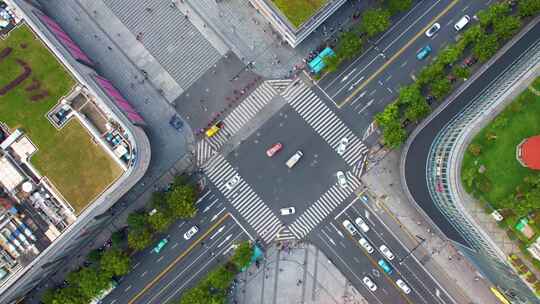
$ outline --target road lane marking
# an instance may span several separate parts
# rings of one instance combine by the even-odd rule
[[[432,6],[431,6],[418,18],[404,30],[402,31],[400,35],[386,46],[383,50],[383,52],[385,52],[397,41],[417,23],[430,11],[434,8],[433,7],[440,3],[440,0],[439,0],[435,2],[434,2]],[[422,30],[422,33],[426,31],[434,22],[437,18],[433,20]]]
[[[354,69],[345,76],[344,76],[340,82],[342,82],[348,79],[349,76],[356,71],[356,68],[354,68]]]
[[[221,242],[215,247],[219,248],[220,247],[232,237],[232,233],[231,235],[229,235]]]
[[[358,76],[366,70],[372,63],[382,57],[378,55],[376,56],[365,66],[357,73],[357,77]],[[336,97],[345,87],[346,86],[342,86],[341,88],[337,90],[337,92],[331,97]],[[354,78],[354,77],[345,83],[348,84],[355,79]],[[360,76],[363,78],[364,78],[364,76]],[[339,107],[339,106],[337,103],[336,105]]]
[[[160,256],[156,261],[156,262],[160,262],[164,257],[165,256]]]
[[[255,240],[251,234],[249,233],[248,232],[240,223],[236,218],[235,216],[230,213],[228,213],[240,227],[248,236],[253,242]]]
[[[225,211],[226,208],[225,207],[222,209],[212,217],[210,221],[212,222],[213,221],[217,218],[218,218],[218,217],[221,213]]]
[[[391,88],[387,87],[385,88],[391,93],[393,93],[393,90]]]
[[[177,247],[179,244],[177,241],[171,248],[173,249]]]
[[[123,291],[126,292],[130,290],[132,286],[130,285],[127,287],[125,287],[127,288]]]
[[[141,275],[140,277],[142,277],[146,275],[148,271],[144,271]]]
[[[334,224],[335,223],[330,222],[330,224],[336,232],[337,233],[343,238],[344,238],[344,236],[342,232],[338,229],[337,228]]]
[[[321,230],[321,231],[334,246],[336,245],[335,241],[323,230]]]
[[[206,213],[215,203],[219,201],[219,199],[215,199],[211,204],[204,208],[203,213]]]
[[[337,220],[338,216],[339,217],[349,208],[360,198],[358,196],[354,198],[351,203],[350,203],[341,211],[334,217],[334,220]],[[362,191],[361,194],[365,192],[366,191]]]
[[[223,226],[214,233],[210,238],[211,241],[214,237],[215,237],[221,232],[224,230],[225,226],[225,225]]]
[[[209,189],[205,194],[198,199],[195,204],[199,204],[203,199],[211,193],[211,192]]]
[[[134,269],[140,265],[140,262],[138,262],[131,268]]]
[[[408,62],[408,60],[405,60],[400,66],[400,68],[402,68],[406,66]]]
[[[360,114],[370,106],[371,106],[374,100],[375,99],[371,99],[366,105],[359,110],[358,114]]]
[[[230,213],[227,213],[221,218],[212,226],[206,231],[194,242],[183,252],[177,257],[160,273],[153,279],[138,293],[134,297],[128,301],[128,304],[132,304],[138,299],[147,291],[152,287],[166,274],[181,260],[188,254],[208,235],[229,217]]]
[[[397,52],[390,58],[374,73],[365,81],[350,95],[346,98],[344,102],[338,105],[338,108],[340,108],[347,104],[350,100],[366,87],[366,85],[374,79],[391,64],[421,36],[430,27],[432,23],[439,19],[444,15],[460,1],[458,0],[454,0],[440,13],[411,39]]]

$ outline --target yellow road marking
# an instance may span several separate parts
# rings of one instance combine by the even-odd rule
[[[358,241],[347,231],[345,231],[345,232],[350,239],[356,244],[356,246],[360,248],[362,252],[370,261],[376,269],[380,269],[380,271],[379,272],[383,274],[386,279],[391,283],[393,287],[397,290],[401,297],[405,299],[409,304],[413,304],[409,299],[407,296],[405,296],[401,290],[388,274],[383,270],[382,270],[376,261],[366,252],[364,248],[360,246]]]
[[[365,86],[375,78],[379,76],[380,73],[384,70],[391,64],[423,34],[435,21],[439,19],[444,15],[454,6],[459,2],[459,0],[455,0],[446,7],[446,8],[433,19],[420,31],[410,40],[395,54],[387,61],[374,73],[367,79],[358,87],[354,90],[352,94],[347,97],[343,103],[337,105],[338,109],[345,105],[362,90],[366,87]]]
[[[198,245],[201,241],[220,225],[226,218],[231,214],[227,213],[221,218],[212,226],[199,238],[193,243],[180,255],[160,273],[138,293],[127,303],[132,304],[142,296],[146,291],[155,285],[155,283],[171,270],[174,266],[188,254],[192,251],[194,247]]]

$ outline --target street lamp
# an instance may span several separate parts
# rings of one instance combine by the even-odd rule
[[[403,257],[397,262],[399,263],[397,264],[402,265],[403,261],[408,257],[420,246],[421,246],[424,241],[427,241],[424,238],[419,235],[416,235],[417,238],[420,239],[420,242],[412,249]]]

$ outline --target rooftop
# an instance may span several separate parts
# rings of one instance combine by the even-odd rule
[[[540,170],[540,135],[530,137],[526,139],[519,145],[518,149],[520,150],[518,154],[521,161],[523,165],[531,169]]]
[[[302,24],[308,20],[322,7],[329,1],[327,0],[271,0],[274,4],[283,14],[289,21],[294,27],[299,28]]]

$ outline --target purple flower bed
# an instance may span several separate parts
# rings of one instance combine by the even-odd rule
[[[5,86],[1,88],[0,89],[0,96],[2,96],[19,85],[20,84],[30,76],[32,72],[32,70],[27,63],[21,60],[17,59],[16,62],[23,67],[23,73],[22,73],[16,78]]]

